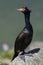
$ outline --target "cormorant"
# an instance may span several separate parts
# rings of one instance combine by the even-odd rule
[[[15,41],[14,49],[14,53],[15,52],[13,57],[12,60],[16,57],[18,56],[19,52],[23,51],[24,54],[24,51],[31,42],[33,35],[33,30],[32,26],[30,22],[30,16],[31,10],[30,10],[26,7],[22,7],[19,9],[17,10],[20,11],[24,14],[25,18],[25,26],[18,36],[17,37]]]

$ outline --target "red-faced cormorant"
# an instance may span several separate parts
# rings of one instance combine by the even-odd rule
[[[13,57],[12,60],[16,57],[18,56],[19,52],[23,51],[24,54],[24,51],[31,42],[33,35],[33,30],[32,26],[30,22],[30,16],[31,10],[30,10],[26,7],[22,7],[19,9],[17,10],[20,11],[24,14],[25,18],[25,26],[18,36],[17,37],[15,41],[14,49],[14,53],[15,52]]]

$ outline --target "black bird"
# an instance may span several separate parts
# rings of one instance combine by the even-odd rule
[[[24,54],[24,51],[31,42],[33,35],[33,30],[32,26],[30,22],[30,16],[31,10],[30,10],[26,7],[22,7],[19,9],[17,10],[20,11],[24,14],[25,18],[25,26],[18,36],[15,41],[14,49],[14,53],[15,52],[13,57],[12,60],[16,57],[18,56],[19,52],[23,51]]]

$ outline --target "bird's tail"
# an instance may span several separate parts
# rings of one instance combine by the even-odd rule
[[[18,55],[17,51],[13,56],[13,57],[11,61],[13,61]]]

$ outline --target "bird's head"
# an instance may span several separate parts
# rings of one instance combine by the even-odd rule
[[[31,9],[30,11],[27,7],[21,7],[20,9],[16,9],[19,11],[25,14],[30,14],[31,13]]]

